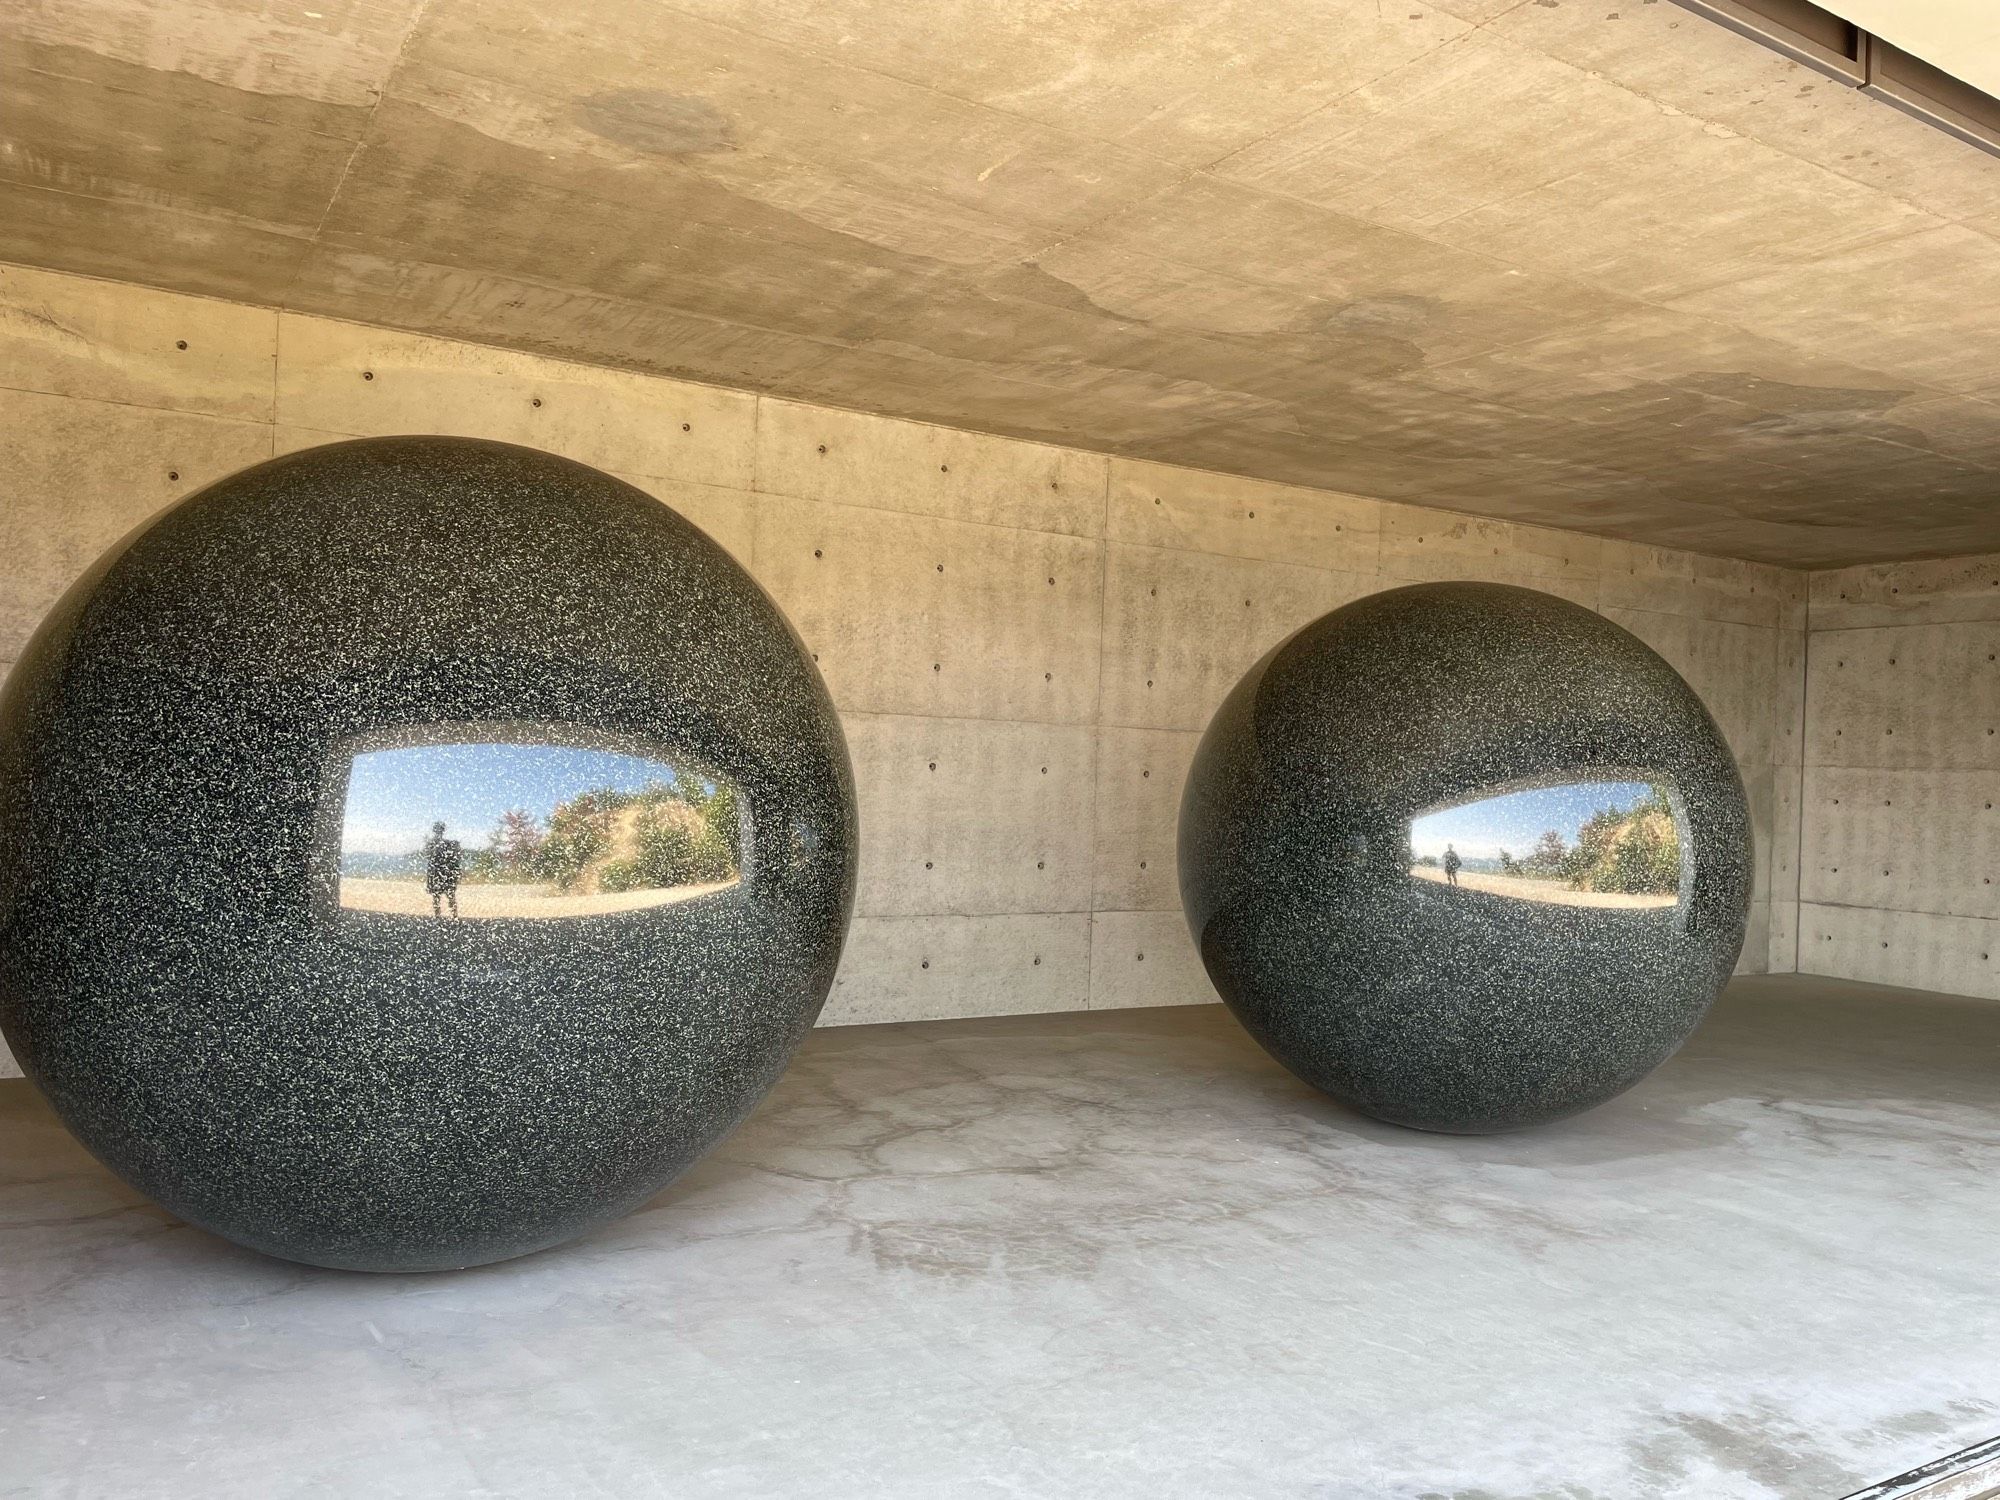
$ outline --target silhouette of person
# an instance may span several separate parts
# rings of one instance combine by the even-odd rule
[[[1448,844],[1442,860],[1442,865],[1449,884],[1458,885],[1458,875],[1462,862],[1452,845]]]
[[[442,918],[441,902],[448,902],[452,919],[459,918],[457,894],[461,868],[461,842],[444,837],[446,825],[440,821],[434,823],[432,833],[424,845],[426,865],[426,890],[431,896],[434,917]]]

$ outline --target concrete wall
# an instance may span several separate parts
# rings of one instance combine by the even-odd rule
[[[2000,999],[2000,555],[1840,570],[1812,575],[1798,968],[1807,972]]]
[[[431,338],[29,270],[0,268],[0,665],[11,661],[47,607],[99,551],[158,508],[245,464],[347,435],[434,431],[507,439],[569,455],[628,479],[704,526],[769,588],[814,651],[846,722],[863,808],[858,916],[826,1017],[829,1023],[1211,1000],[1177,906],[1173,842],[1180,783],[1202,726],[1229,686],[1269,645],[1337,604],[1404,581],[1475,577],[1545,588],[1600,610],[1661,650],[1702,692],[1740,756],[1759,831],[1757,900],[1744,969],[1791,968],[1794,937],[1805,576],[1783,570],[840,411]]]

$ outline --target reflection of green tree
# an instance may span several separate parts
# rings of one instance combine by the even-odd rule
[[[542,877],[564,890],[573,885],[586,866],[609,845],[611,815],[615,810],[610,801],[620,794],[608,790],[583,793],[553,808],[536,862]]]
[[[1678,892],[1681,869],[1680,844],[1669,798],[1664,787],[1655,783],[1645,798],[1626,809],[1611,807],[1597,810],[1579,829],[1577,846],[1564,855],[1558,872],[1577,890],[1632,894],[1673,894]]]
[[[670,817],[667,809],[657,804],[642,806],[634,823],[636,851],[633,857],[607,863],[598,874],[601,888],[609,892],[719,882],[732,878],[737,863],[728,842],[712,822],[699,814],[693,819]]]
[[[1572,847],[1558,829],[1547,829],[1536,839],[1526,855],[1517,859],[1509,850],[1497,848],[1491,865],[1480,862],[1476,868],[1496,868],[1503,875],[1519,878],[1566,882],[1574,890],[1626,894],[1678,894],[1681,869],[1679,837],[1669,794],[1664,784],[1654,783],[1631,807],[1602,806],[1581,824]],[[1428,855],[1410,860],[1414,866],[1438,867],[1440,858]]]
[[[504,812],[489,837],[488,848],[468,857],[468,880],[502,883],[548,883],[569,891],[593,870],[598,889],[616,891],[723,882],[735,877],[740,863],[740,805],[734,788],[718,781],[705,781],[685,767],[673,766],[673,780],[655,779],[636,792],[604,787],[578,794],[553,807],[545,827],[521,808]],[[625,848],[631,852],[615,859],[606,857]]]
[[[726,848],[729,868],[734,869],[740,862],[741,810],[735,790],[726,783],[717,783],[700,808],[705,823],[718,833]]]

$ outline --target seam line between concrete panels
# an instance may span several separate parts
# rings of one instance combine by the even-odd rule
[[[1796,743],[1799,757],[1795,764],[1781,763],[1777,770],[1789,773],[1794,789],[1795,820],[1792,887],[1793,891],[1792,972],[1800,972],[1804,945],[1804,906],[1806,871],[1804,858],[1806,825],[1809,813],[1806,795],[1811,669],[1813,642],[1811,590],[1808,586],[1803,615],[1798,690]]]
[[[163,296],[186,296],[230,306],[273,311],[282,319],[295,318],[420,341],[484,350],[516,359],[559,367],[610,373],[663,387],[680,387],[717,393],[745,401],[765,400],[767,393],[689,376],[667,374],[619,363],[590,361],[479,340],[460,334],[446,334],[389,323],[368,322],[277,304],[242,301],[200,293],[187,293],[79,273],[59,272],[129,290],[134,287]],[[753,324],[727,321],[682,309],[669,309],[677,316],[714,327],[769,333],[785,332]],[[772,395],[768,398],[891,421],[912,421],[862,409],[836,406],[826,401]],[[853,354],[853,349],[802,333],[795,336],[836,353]],[[518,278],[545,290],[561,293],[565,288],[531,278]],[[602,298],[617,305],[643,308],[647,305],[620,298]],[[0,262],[36,272],[47,269],[18,263]],[[1034,441],[981,433],[1010,441],[1030,443]]]
[[[875,922],[928,922],[998,918],[1057,917],[1087,918],[1130,912],[1137,914],[1155,914],[1177,910],[1173,908],[1109,908],[1074,907],[1051,909],[1030,909],[1014,908],[999,910],[944,909],[926,912],[856,912],[853,920]],[[1086,1009],[1090,1008],[1086,997]]]
[[[764,489],[761,462],[763,447],[762,437],[767,397],[762,393],[756,393],[753,397],[750,454],[749,487],[752,494],[775,493]],[[755,550],[753,541],[752,556],[753,566],[755,562]]]
[[[956,723],[1016,725],[1089,731],[1099,726],[1099,721],[1092,719],[1049,720],[1030,717],[968,714],[937,714],[853,708],[844,708],[836,703],[836,708],[843,720],[878,719],[947,724]],[[1147,726],[1114,725],[1109,727],[1151,727]]]
[[[1716,618],[1713,614],[1694,611],[1681,611],[1621,603],[1601,605],[1600,612],[1605,608],[1615,609],[1621,612],[1651,615],[1667,618],[1692,620],[1699,623],[1739,629],[1769,632],[1775,634],[1785,634],[1788,628],[1781,624],[1769,624]]]
[[[1851,911],[1872,912],[1890,911],[1919,915],[1929,915],[1988,922],[2000,921],[2000,918],[1977,913],[1945,910],[1931,907],[1913,906],[1888,906],[1852,903],[1825,898],[1814,898],[1809,904],[1819,907]]]
[[[1916,618],[1884,621],[1879,623],[1812,627],[1812,634],[1825,635],[1871,631],[1935,629],[1957,626],[2000,626],[2000,613],[1959,619],[1938,619]]]
[[[1098,820],[1104,811],[1098,804],[1098,756],[1104,752],[1104,685],[1108,676],[1103,661],[1110,650],[1110,632],[1104,628],[1104,614],[1112,585],[1112,543],[1109,536],[1112,519],[1112,466],[1104,463],[1104,508],[1098,512],[1098,701],[1090,713],[1090,931],[1088,935],[1092,957],[1098,949]],[[1095,963],[1084,977],[1084,1010],[1096,1010],[1099,995]]]
[[[755,496],[766,493],[755,488],[754,483],[746,486],[711,482],[629,468],[609,469],[601,470],[626,482],[641,481],[679,488],[707,491],[730,495]],[[311,434],[336,441],[347,441],[385,435],[345,432],[337,429],[314,427],[294,422],[273,423],[274,435],[279,428],[295,433]],[[540,449],[560,457],[568,457],[554,449]],[[769,498],[784,499],[804,498],[773,494]],[[890,512],[894,514],[921,514],[925,513]],[[672,508],[670,501],[658,501]],[[512,440],[493,439],[504,442]]]
[[[0,383],[0,392],[33,395],[53,400],[68,401],[96,406],[154,412],[169,416],[241,427],[263,426],[273,428],[278,425],[263,416],[228,416],[176,407],[109,397],[77,394],[48,390],[37,386]]]
[[[282,341],[284,318],[274,311],[271,324],[270,376],[270,456],[275,459],[278,427],[278,410],[282,365]]]
[[[825,506],[869,514],[898,517],[907,520],[932,521],[1015,534],[1045,537],[1078,542],[1101,543],[1106,539],[1100,534],[1087,531],[1066,531],[975,519],[937,511],[875,506],[758,487],[753,491],[767,498],[801,504]],[[637,476],[658,478],[674,483],[670,476]],[[710,488],[733,489],[733,486],[709,486]],[[881,418],[887,422],[901,419]]]
[[[1362,580],[1378,579],[1392,585],[1404,581],[1378,571],[1336,567],[1315,563],[1279,559],[1161,543],[1132,541],[1108,537],[1104,538],[1107,556],[1110,545],[1134,550],[1213,558],[1221,560],[1253,563],[1258,565],[1327,574]]]

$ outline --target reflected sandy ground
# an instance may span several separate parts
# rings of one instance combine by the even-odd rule
[[[565,894],[548,885],[496,884],[461,884],[456,889],[461,919],[554,919],[621,912],[676,904],[737,885],[739,879],[713,883],[586,894]],[[345,877],[340,882],[339,902],[343,909],[403,916],[433,917],[432,900],[422,881]]]
[[[1508,876],[1464,870],[1458,876],[1457,887],[1465,889],[1545,903],[1581,907],[1625,909],[1671,908],[1677,904],[1677,895],[1657,893],[1624,893],[1574,890],[1560,881]],[[1442,885],[1450,884],[1443,870],[1419,865],[1411,868],[1411,877]]]

